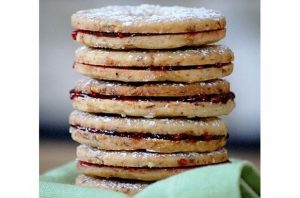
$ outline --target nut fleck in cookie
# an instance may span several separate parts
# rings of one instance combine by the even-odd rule
[[[73,39],[87,46],[101,48],[124,49],[142,48],[145,49],[156,49],[175,48],[185,46],[197,46],[212,43],[224,38],[225,34],[225,28],[226,24],[225,17],[216,11],[203,8],[191,8],[174,6],[172,7],[162,7],[155,5],[141,5],[139,6],[110,6],[97,9],[85,10],[79,11],[71,16],[71,21],[73,26],[76,30],[72,33]]]
[[[216,151],[205,153],[190,152],[188,153],[157,153],[141,151],[111,151],[101,150],[85,145],[81,145],[77,147],[77,160],[87,162],[89,163],[107,166],[124,167],[138,167],[151,168],[160,167],[158,168],[167,167],[175,167],[198,166],[219,163],[227,161],[228,159],[227,151],[224,148]]]
[[[186,152],[207,152],[216,150],[222,148],[226,143],[227,137],[227,129],[224,123],[219,118],[208,118],[189,120],[191,119],[173,119],[169,118],[159,119],[125,118],[115,116],[101,115],[96,115],[74,111],[70,117],[70,132],[74,140],[80,143],[106,150],[144,150],[163,153]]]
[[[170,51],[166,50],[162,51],[119,51],[81,48],[77,50],[75,58],[74,69],[81,74],[101,80],[111,80],[129,82],[147,82],[162,81],[185,82],[189,83],[210,80],[224,77],[230,75],[233,69],[233,65],[232,63],[234,56],[231,50],[224,46],[213,45],[197,48],[181,49]]]
[[[88,187],[94,188],[98,188],[120,192],[127,194],[131,196],[134,195],[142,190],[150,184],[152,183],[150,182],[146,182],[134,180],[127,180],[115,178],[113,179],[109,179],[97,177],[93,177],[84,175],[79,175],[76,179],[75,183],[78,185]]]

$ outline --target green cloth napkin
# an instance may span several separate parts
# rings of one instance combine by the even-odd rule
[[[232,163],[229,163],[204,167],[191,170],[154,183],[135,195],[134,198],[150,198],[154,197],[167,198],[221,198],[240,198],[255,198],[260,197],[260,177],[258,172],[253,165],[246,161],[232,160]],[[128,198],[128,196],[122,193],[99,189],[87,188],[74,185],[74,180],[78,174],[75,167],[75,162],[71,162],[69,163],[50,171],[40,176],[40,198],[81,198],[85,197],[90,198]]]

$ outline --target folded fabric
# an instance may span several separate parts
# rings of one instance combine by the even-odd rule
[[[152,197],[169,198],[173,197],[186,198],[225,198],[255,198],[260,197],[260,177],[258,172],[251,163],[245,161],[235,160],[231,160],[233,163],[229,163],[204,167],[194,169],[168,178],[154,183],[135,195],[134,198],[148,198]],[[76,170],[74,161],[50,171],[40,176],[40,198],[80,198],[84,197],[93,198],[124,198],[129,196],[122,193],[99,189],[87,188],[74,185],[75,178],[79,174]]]

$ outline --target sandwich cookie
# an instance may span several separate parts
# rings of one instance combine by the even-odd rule
[[[145,150],[151,152],[167,153],[184,152],[210,152],[222,148],[226,143],[228,137],[226,124],[218,118],[184,119],[180,118],[148,119],[130,117],[132,118],[124,118],[119,116],[97,115],[76,111],[71,113],[69,120],[70,124],[70,132],[73,139],[77,142],[101,149],[106,150],[128,151],[133,150]]]
[[[106,83],[92,81],[80,82],[78,84],[74,89],[70,91],[70,96],[74,108],[78,110],[93,113],[99,113],[118,114],[124,116],[140,116],[148,118],[159,117],[208,117],[225,115],[231,112],[235,105],[234,100],[234,94],[229,90],[227,82],[218,80],[211,82],[203,82],[191,84],[174,83],[156,84],[142,84],[138,83],[129,85],[112,82]],[[122,95],[125,90],[132,90],[132,92]],[[105,92],[111,93],[115,95],[105,95]],[[165,91],[159,92],[160,87]],[[194,89],[186,91],[190,87]],[[151,88],[147,91],[145,90],[149,87]],[[106,88],[107,91],[102,91]]]
[[[84,47],[80,48],[76,51],[75,60],[73,67],[78,73],[100,80],[109,80],[129,82],[146,82],[161,81],[187,82],[189,83],[221,78],[232,74],[233,66],[232,62],[234,57],[232,51],[225,46],[213,45],[198,48],[180,49],[171,51],[167,50],[155,51],[157,50],[143,51],[118,51],[98,49],[92,49]]]
[[[93,176],[108,178],[117,178],[138,180],[147,181],[154,181],[167,178],[174,175],[194,168],[221,163],[228,162],[227,152],[225,149],[221,149],[221,150],[208,153],[188,153],[166,154],[159,154],[155,153],[149,154],[153,156],[148,157],[148,153],[138,152],[130,153],[124,152],[111,153],[114,151],[102,151],[105,153],[98,152],[100,160],[95,157],[87,156],[85,157],[95,161],[100,162],[100,164],[83,161],[77,161],[77,169],[82,173],[86,175]],[[120,164],[122,160],[126,160],[123,158],[127,158],[133,162],[138,161],[137,156],[147,158],[143,160],[145,163],[147,159],[152,160],[147,163],[150,164],[154,161],[159,163],[159,161],[163,161],[163,157],[166,157],[167,161],[163,162],[169,166],[175,162],[178,158],[182,157],[183,158],[177,162],[175,167],[151,167],[151,168],[146,165],[146,167],[137,167],[117,166],[113,166],[103,165],[103,157],[111,155],[110,154],[114,155],[107,158],[105,162],[111,162],[108,164],[114,164],[113,162],[117,162],[116,164]],[[204,163],[200,163],[196,166],[186,166],[184,165],[188,159],[192,161],[193,160],[200,162],[206,162]],[[139,162],[135,162],[136,166]],[[135,153],[138,155],[134,157]],[[124,162],[130,165],[130,163]],[[155,160],[157,154],[157,159]]]
[[[72,34],[73,39],[82,44],[92,47],[100,48],[127,49],[141,48],[146,49],[157,49],[176,48],[184,46],[197,46],[216,42],[225,37],[225,28],[226,24],[225,17],[216,11],[203,8],[191,8],[175,6],[171,7],[163,7],[156,5],[142,5],[138,6],[110,6],[97,9],[83,10],[72,15],[71,20],[72,26],[76,29]]]
[[[76,179],[75,183],[78,185],[86,187],[97,188],[119,192],[125,193],[126,194],[132,196],[139,192],[149,185],[152,182],[147,182],[132,180],[116,179],[118,178],[112,179],[107,179],[98,177],[94,177],[83,175],[79,175]]]

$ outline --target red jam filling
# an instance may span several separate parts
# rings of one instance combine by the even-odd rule
[[[88,34],[93,35],[99,37],[104,37],[121,38],[127,37],[142,36],[147,36],[164,35],[168,35],[173,34],[171,35],[186,34],[187,34],[191,36],[201,32],[194,32],[170,33],[129,33],[111,32],[104,32],[85,30],[78,29],[73,31],[72,32],[72,36],[73,40],[76,40],[77,34],[80,33]],[[211,32],[216,31],[220,31],[218,30],[208,30]],[[206,31],[201,31],[204,32]]]
[[[235,97],[234,93],[231,92],[219,94],[211,94],[203,95],[205,94],[191,96],[175,97],[149,97],[129,96],[117,96],[103,95],[96,93],[84,93],[80,91],[75,91],[77,90],[73,89],[70,92],[70,96],[71,100],[77,97],[88,97],[102,99],[120,100],[129,101],[167,101],[167,102],[171,101],[192,102],[204,102],[221,103],[226,104],[228,100],[233,100]]]
[[[217,140],[225,138],[228,138],[228,135],[201,135],[197,136],[185,134],[177,134],[173,135],[167,134],[162,134],[142,133],[121,132],[110,130],[102,130],[88,127],[84,127],[79,125],[70,125],[70,126],[79,130],[85,131],[87,132],[101,134],[113,136],[123,137],[137,139],[159,139],[175,141],[206,141]]]
[[[211,64],[204,65],[188,66],[149,66],[145,67],[137,66],[113,66],[97,65],[82,63],[80,63],[89,66],[102,68],[106,69],[110,69],[129,70],[140,70],[159,71],[172,71],[185,70],[198,69],[217,68],[221,68],[228,64],[229,63]],[[74,69],[76,63],[74,63],[73,66]]]

